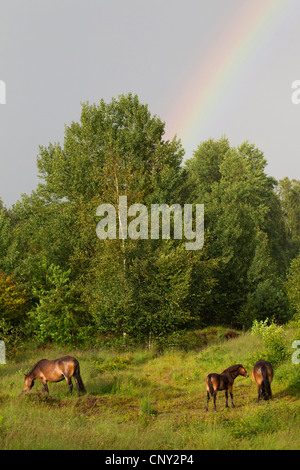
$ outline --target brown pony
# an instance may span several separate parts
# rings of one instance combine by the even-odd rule
[[[228,408],[228,390],[229,390],[231,398],[232,407],[234,407],[233,398],[233,394],[232,390],[234,381],[237,376],[241,375],[245,377],[249,377],[249,375],[245,369],[241,364],[237,364],[230,367],[224,370],[221,374],[213,373],[209,374],[206,379],[207,395],[207,404],[206,411],[208,411],[208,406],[210,398],[210,395],[212,395],[214,400],[214,408],[216,411],[216,399],[217,391],[225,390],[226,406]]]
[[[65,379],[69,386],[70,395],[73,389],[72,377],[73,375],[77,388],[78,396],[80,396],[80,392],[86,393],[86,391],[81,378],[79,364],[78,360],[76,358],[69,356],[65,356],[55,360],[51,360],[43,359],[36,363],[30,371],[25,376],[25,385],[23,391],[27,392],[32,389],[35,379],[39,379],[43,386],[43,392],[49,394],[49,390],[46,382],[59,382]]]
[[[260,359],[254,366],[252,370],[252,378],[256,383],[258,387],[258,404],[261,399],[268,400],[272,397],[271,387],[271,383],[273,379],[273,366],[267,361]]]

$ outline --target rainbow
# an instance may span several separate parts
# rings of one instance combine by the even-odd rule
[[[205,137],[205,128],[212,120],[222,102],[222,98],[228,94],[228,90],[235,86],[242,72],[247,65],[247,59],[259,48],[264,44],[288,14],[300,5],[294,0],[260,0],[256,3],[251,0],[240,4],[232,19],[219,34],[216,40],[207,52],[206,59],[199,64],[199,58],[192,64],[193,76],[190,70],[187,71],[187,79],[183,86],[179,85],[172,95],[175,106],[171,106],[166,114],[166,138],[171,138],[176,134],[181,140],[185,150],[195,150],[201,141],[210,136]],[[192,154],[187,154],[188,158]]]

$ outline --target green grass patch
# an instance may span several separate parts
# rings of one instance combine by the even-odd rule
[[[211,329],[205,332],[210,338],[207,344],[193,350],[171,347],[160,352],[156,349],[138,349],[129,351],[64,349],[51,347],[44,349],[24,350],[9,359],[6,365],[0,366],[0,449],[125,449],[189,450],[202,449],[299,449],[300,401],[300,365],[293,364],[290,357],[276,366],[272,386],[273,398],[270,403],[262,402],[257,405],[257,387],[250,377],[255,353],[263,347],[262,339],[249,333],[226,337],[227,329]],[[75,390],[70,398],[67,383],[49,384],[50,396],[44,396],[41,392],[42,387],[37,380],[31,394],[20,394],[24,384],[24,372],[42,358],[54,359],[65,354],[70,354],[78,358],[87,395],[77,398]],[[236,363],[242,363],[250,374],[249,378],[239,377],[235,380],[233,392],[236,408],[225,408],[224,391],[217,394],[217,412],[212,407],[206,412],[206,395],[205,376],[211,372],[219,372]],[[291,330],[288,337],[295,337]]]

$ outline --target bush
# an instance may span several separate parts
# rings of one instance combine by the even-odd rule
[[[288,348],[287,341],[284,334],[283,326],[278,326],[273,322],[268,326],[268,319],[267,319],[263,321],[254,320],[252,328],[251,333],[261,336],[263,340],[264,349],[258,353],[266,360],[270,362],[274,366],[276,366],[282,362],[288,357],[289,353]]]
[[[207,343],[207,339],[206,334],[199,330],[192,331],[184,330],[180,330],[178,331],[174,331],[168,335],[162,335],[154,338],[153,342],[155,346],[158,351],[162,351],[170,349],[179,349],[183,350],[187,352],[193,350],[199,350],[203,348]]]
[[[146,415],[148,415],[154,417],[158,414],[157,410],[153,408],[153,404],[148,394],[140,400],[140,413]]]
[[[48,268],[46,277],[47,285],[47,289],[36,289],[34,294],[38,297],[39,301],[35,308],[29,314],[36,337],[41,342],[53,341],[59,344],[76,344],[83,343],[87,341],[92,330],[92,326],[86,325],[86,320],[76,288],[72,286],[69,280],[70,270],[64,271],[58,266],[52,265]]]
[[[24,307],[26,303],[26,294],[24,290],[20,289],[14,280],[10,276],[6,276],[4,273],[0,273],[0,312],[1,318],[3,318],[10,324],[19,324],[21,320],[24,313]]]
[[[271,316],[278,322],[282,324],[290,319],[289,303],[286,294],[279,286],[273,285],[271,281],[267,280],[259,283],[254,292],[248,294],[247,299],[247,303],[245,307],[246,314],[250,319],[263,320]]]
[[[30,335],[30,325],[28,325],[28,319],[26,312],[27,296],[25,290],[20,288],[20,287],[12,277],[0,272],[0,340],[3,340],[7,345],[14,346],[22,341],[24,337]]]

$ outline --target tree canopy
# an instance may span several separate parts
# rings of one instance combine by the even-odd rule
[[[298,255],[300,244],[300,182],[286,178],[279,182],[265,173],[266,161],[262,151],[247,141],[233,148],[226,137],[201,142],[190,158],[184,161],[184,151],[180,141],[175,137],[171,140],[164,140],[164,124],[159,117],[151,115],[147,105],[141,103],[136,95],[128,94],[113,98],[110,103],[82,104],[80,121],[65,127],[64,142],[41,147],[37,159],[37,168],[41,182],[30,195],[25,195],[9,210],[0,204],[0,266],[3,297],[1,311],[7,325],[25,325],[39,340],[74,343],[103,334],[130,334],[137,337],[145,337],[151,333],[157,336],[181,328],[199,328],[213,324],[224,324],[239,327],[249,327],[254,319],[262,320],[272,317],[283,323],[294,314],[288,299],[294,299],[290,280],[288,296],[285,283],[291,261]],[[186,250],[184,239],[105,238],[100,240],[96,234],[98,205],[111,203],[116,209],[116,222],[119,228],[122,221],[118,206],[120,196],[127,196],[128,206],[140,203],[150,210],[151,204],[204,204],[204,247],[200,250]]]

